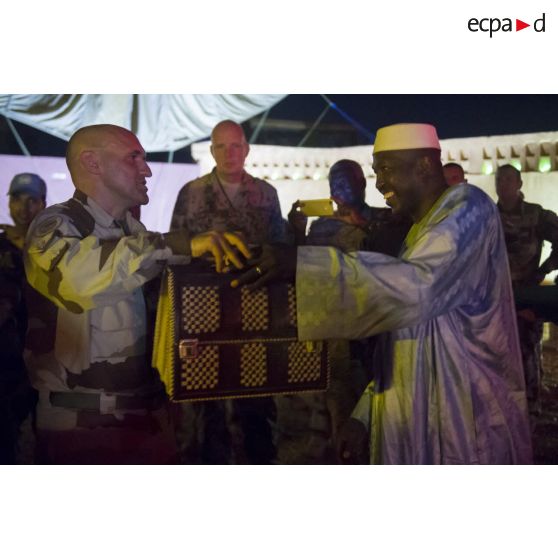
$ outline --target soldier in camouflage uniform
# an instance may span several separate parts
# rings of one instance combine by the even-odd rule
[[[280,205],[276,190],[272,185],[245,172],[244,163],[249,151],[242,128],[234,122],[224,120],[213,129],[211,150],[217,166],[209,173],[186,184],[179,192],[171,220],[171,230],[188,230],[192,235],[213,230],[220,232],[230,231],[242,233],[251,244],[260,245],[266,242],[284,242],[286,237],[286,223],[282,217]]]
[[[0,285],[0,463],[15,463],[21,460],[21,448],[18,452],[18,442],[32,440],[30,418],[22,425],[34,405],[34,397],[28,381],[22,354],[27,324],[27,316],[24,297],[25,285],[26,284],[22,250],[26,233],[31,222],[36,215],[46,207],[46,184],[42,178],[32,173],[17,174],[12,180],[8,191],[10,212],[14,225],[0,225]]]
[[[335,441],[341,426],[349,417],[361,394],[369,381],[369,368],[374,338],[356,341],[332,340],[329,344],[331,369],[330,387],[325,394],[286,395],[277,401],[279,432],[278,450],[280,463],[291,464],[324,464],[336,462],[335,453]],[[365,201],[366,178],[359,163],[351,160],[340,160],[332,166],[329,173],[330,195],[338,207],[335,218],[321,217],[312,223],[306,237],[305,233],[307,219],[298,209],[300,204],[295,201],[289,214],[289,220],[295,236],[297,245],[332,246],[344,251],[369,250],[397,256],[411,224],[408,220],[394,217],[390,208],[377,208],[367,205]]]
[[[513,287],[532,286],[538,285],[550,271],[558,269],[558,217],[555,213],[536,204],[525,202],[520,190],[522,185],[521,174],[513,165],[502,165],[496,172],[496,190],[498,197],[498,206],[504,230]],[[541,344],[543,328],[543,321],[539,319],[529,310],[518,311],[517,319],[530,414],[535,415],[539,413],[539,396],[542,372],[542,359]],[[540,263],[542,247],[545,240],[552,244],[552,253],[541,265]]]
[[[284,242],[286,238],[286,223],[282,217],[280,205],[275,188],[265,181],[254,177],[245,172],[244,163],[250,149],[241,126],[234,122],[227,120],[216,125],[211,134],[211,152],[217,164],[212,172],[186,184],[179,192],[171,221],[171,230],[185,230],[192,234],[210,231],[228,231],[240,233],[250,245],[261,245],[267,243]],[[226,463],[269,463],[274,460],[275,452],[273,445],[271,424],[274,420],[275,409],[271,397],[220,402],[182,404],[181,409],[183,416],[177,427],[180,440],[183,462]]]
[[[228,239],[249,257],[247,248],[232,235],[202,235],[191,238],[183,230],[166,235],[150,232],[130,214],[129,208],[148,202],[146,179],[152,175],[143,149],[135,135],[125,129],[110,125],[96,125],[79,129],[69,141],[66,159],[76,190],[74,197],[64,203],[49,207],[33,221],[27,238],[25,260],[27,277],[31,286],[29,326],[25,356],[33,385],[39,392],[37,411],[38,461],[42,463],[166,463],[176,461],[176,447],[162,384],[149,365],[146,343],[146,309],[142,287],[161,272],[163,263],[176,255],[188,258],[209,251],[216,257],[218,270],[222,269],[224,252],[235,265],[241,265]]]

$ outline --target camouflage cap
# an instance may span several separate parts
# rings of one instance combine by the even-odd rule
[[[14,176],[10,184],[8,195],[27,194],[33,195],[39,197],[46,197],[46,183],[39,175],[31,173],[21,173]]]

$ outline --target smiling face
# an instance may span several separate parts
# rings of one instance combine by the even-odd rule
[[[99,161],[99,176],[105,191],[109,193],[115,206],[128,209],[134,206],[147,204],[149,200],[147,193],[147,187],[146,178],[152,176],[151,170],[146,161],[146,154],[135,134],[123,129],[117,128],[112,130],[102,148],[98,149]]]
[[[36,215],[45,208],[45,203],[42,198],[30,194],[23,193],[19,194],[10,195],[9,200],[9,206],[10,214],[16,226],[27,228]]]
[[[417,169],[417,157],[409,151],[386,151],[374,154],[373,161],[373,168],[377,178],[376,187],[383,195],[387,205],[391,207],[394,213],[408,215],[416,221],[420,212],[424,201],[423,188]]]

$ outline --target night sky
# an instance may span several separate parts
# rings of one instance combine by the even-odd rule
[[[328,98],[362,125],[373,133],[380,127],[400,122],[429,122],[436,126],[440,138],[470,137],[474,136],[497,135],[558,130],[558,95],[399,95],[356,95],[327,95]],[[270,118],[296,118],[312,120],[318,117],[326,102],[318,95],[292,95],[274,107],[270,113]],[[331,109],[322,122],[342,121],[341,117]],[[367,143],[366,138],[362,136],[362,142]]]

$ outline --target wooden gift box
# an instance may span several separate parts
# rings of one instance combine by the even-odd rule
[[[327,342],[301,342],[297,341],[295,288],[293,283],[279,282],[251,292],[245,287],[232,289],[229,285],[235,274],[218,274],[204,261],[185,265],[168,265],[163,276],[158,304],[154,343],[153,366],[158,370],[171,401],[190,401],[262,396],[327,390],[329,378],[329,357]]]

